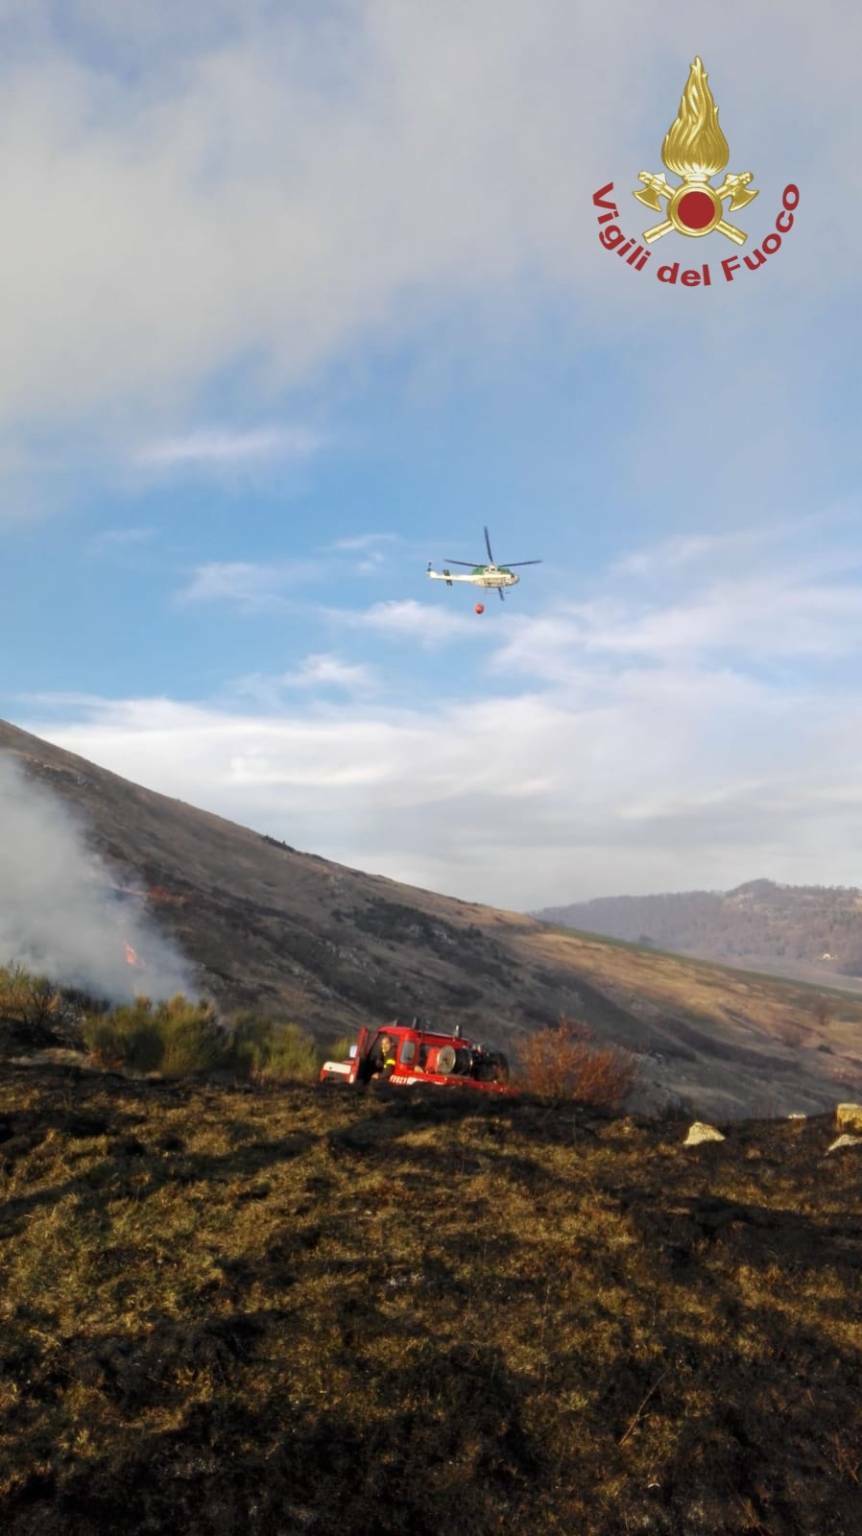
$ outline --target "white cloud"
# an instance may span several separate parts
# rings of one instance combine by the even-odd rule
[[[723,539],[690,539],[676,561],[666,559],[667,544],[618,561],[599,596],[588,602],[563,604],[536,617],[513,613],[507,626],[507,637],[490,661],[494,670],[576,684],[582,674],[594,687],[598,677],[632,664],[681,665],[689,663],[752,668],[775,660],[838,659],[857,654],[862,648],[862,553],[844,544],[787,561],[779,561],[767,533]],[[626,590],[622,576],[656,576],[655,596]],[[755,565],[751,550],[760,544],[764,557]],[[717,564],[723,569],[720,579],[709,579]],[[704,566],[697,581],[696,562]]]
[[[305,427],[260,429],[244,431],[200,430],[183,436],[154,443],[140,450],[137,461],[143,465],[165,468],[184,466],[215,467],[262,459],[301,460],[313,456],[322,445],[323,438]]]
[[[351,691],[364,690],[374,685],[374,674],[371,668],[362,664],[344,662],[331,654],[316,653],[306,657],[296,672],[283,674],[282,682],[286,687],[311,688],[318,686],[343,688]]]
[[[684,567],[698,566],[731,556],[736,557],[742,552],[760,549],[769,539],[778,540],[788,531],[785,527],[746,528],[729,533],[702,533],[674,536],[652,547],[633,552],[621,558],[612,568],[612,574],[641,577],[675,575]]]
[[[369,533],[356,536],[346,537],[336,540],[330,547],[335,551],[362,552],[376,549],[382,544],[387,544],[399,541],[399,536],[391,533]]]
[[[667,583],[696,579],[698,572],[715,575],[723,570],[748,571],[755,559],[770,567],[780,565],[784,571],[795,556],[799,573],[807,576],[816,568],[825,574],[860,563],[855,543],[848,546],[848,534],[854,536],[860,518],[857,504],[840,503],[813,513],[778,519],[771,518],[759,524],[717,531],[704,529],[692,534],[678,534],[621,556],[610,566],[610,576],[661,580],[667,589]],[[841,536],[839,543],[823,542],[836,534]]]
[[[367,664],[346,662],[331,654],[314,653],[305,657],[299,668],[279,674],[250,674],[236,680],[230,686],[229,693],[253,700],[258,707],[274,710],[284,707],[285,694],[292,690],[333,689],[359,695],[375,691],[380,683],[375,669]]]
[[[384,601],[375,604],[363,611],[331,610],[330,615],[336,622],[394,638],[403,639],[425,649],[434,649],[464,638],[481,638],[481,633],[471,621],[462,614],[409,599]]]
[[[138,527],[106,529],[92,537],[89,547],[92,553],[100,554],[111,551],[138,547],[152,538],[155,532],[154,528]]]
[[[319,567],[312,561],[296,561],[291,563],[209,562],[198,567],[187,584],[176,596],[177,602],[184,604],[223,603],[247,612],[260,611],[283,605],[288,590],[319,576]]]
[[[402,542],[399,536],[389,533],[380,534],[370,533],[351,537],[345,537],[335,541],[329,548],[336,553],[358,554],[363,557],[355,563],[354,569],[361,575],[369,575],[378,574],[385,565],[392,545]]]

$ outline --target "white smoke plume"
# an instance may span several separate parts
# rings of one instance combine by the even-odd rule
[[[77,988],[93,996],[117,1003],[143,994],[159,1001],[180,991],[197,995],[193,969],[152,923],[133,894],[119,892],[108,869],[86,843],[83,830],[62,803],[41,786],[28,780],[10,757],[0,755],[0,965],[21,965],[59,985]]]

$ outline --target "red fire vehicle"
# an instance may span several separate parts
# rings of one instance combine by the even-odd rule
[[[427,1083],[448,1087],[465,1087],[497,1094],[510,1094],[508,1061],[502,1052],[465,1039],[458,1033],[441,1032],[415,1020],[409,1026],[399,1021],[375,1028],[361,1027],[347,1061],[323,1063],[319,1080],[358,1086],[379,1077],[395,1085],[407,1087]],[[384,1064],[379,1043],[387,1037],[391,1045],[389,1067]]]

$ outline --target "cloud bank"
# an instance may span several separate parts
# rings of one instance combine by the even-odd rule
[[[0,378],[0,430],[33,427],[87,419],[120,438],[145,423],[160,462],[199,462],[271,451],[258,437],[176,435],[176,423],[214,379],[238,368],[260,400],[311,378],[363,338],[404,336],[468,305],[488,335],[517,334],[516,308],[564,296],[575,332],[641,338],[654,332],[659,291],[645,308],[643,280],[626,281],[597,243],[590,194],[611,175],[623,184],[659,147],[690,62],[690,8],[675,0],[658,16],[627,0],[615,7],[493,0],[405,8],[383,0],[309,8],[188,4],[185,23],[166,0],[112,7],[71,0],[61,20],[48,0],[8,9],[0,87],[4,216],[0,285],[8,297]],[[694,294],[682,327],[733,348],[752,325],[804,287],[807,305],[849,292],[848,244],[858,232],[857,168],[845,149],[856,102],[859,17],[835,0],[813,10],[794,0],[782,8],[780,36],[770,15],[700,17],[698,37],[735,150],[742,132],[763,189],[753,223],[767,229],[783,183],[811,174],[792,254],[710,307]],[[781,392],[783,375],[771,351],[752,386]],[[840,229],[829,178],[841,177]],[[624,195],[633,230],[638,212],[626,189]]]
[[[862,645],[862,584],[854,541],[820,552],[817,519],[802,525],[784,560],[753,576],[750,542],[715,534],[670,562],[662,544],[611,570],[590,603],[559,602],[532,616],[513,610],[482,630],[482,647],[470,654],[480,671],[461,679],[466,622],[425,626],[419,604],[346,615],[343,628],[362,644],[388,648],[376,660],[386,694],[363,696],[365,656],[312,653],[292,674],[246,679],[247,710],[234,699],[198,706],[167,700],[54,700],[66,719],[32,719],[26,727],[117,772],[328,857],[465,897],[523,909],[604,894],[698,887],[726,888],[759,874],[790,881],[857,882],[854,832],[862,818],[856,658]],[[453,659],[450,686],[416,695],[415,670],[430,642]],[[307,705],[301,696],[304,681],[319,686]]]

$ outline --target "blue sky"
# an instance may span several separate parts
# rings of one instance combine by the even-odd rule
[[[829,883],[858,882],[858,660],[862,629],[858,479],[858,13],[841,2],[773,7],[646,6],[441,0],[432,10],[373,0],[323,6],[75,0],[61,8],[38,0],[26,10],[0,2],[5,347],[0,366],[0,535],[4,556],[2,715],[136,780],[336,859],[462,896],[521,908],[615,892],[726,886],[756,875]],[[796,226],[763,269],[720,282],[725,240],[666,237],[651,261],[711,262],[710,290],[667,288],[600,248],[591,193],[612,179],[627,234],[646,225],[632,194],[640,169],[654,169],[695,52],[704,56],[736,170],[752,169],[760,197],[739,215],[752,249],[773,226],[788,181],[802,191]],[[480,557],[485,521],[502,559],[543,558],[504,605],[425,582],[426,560]]]

